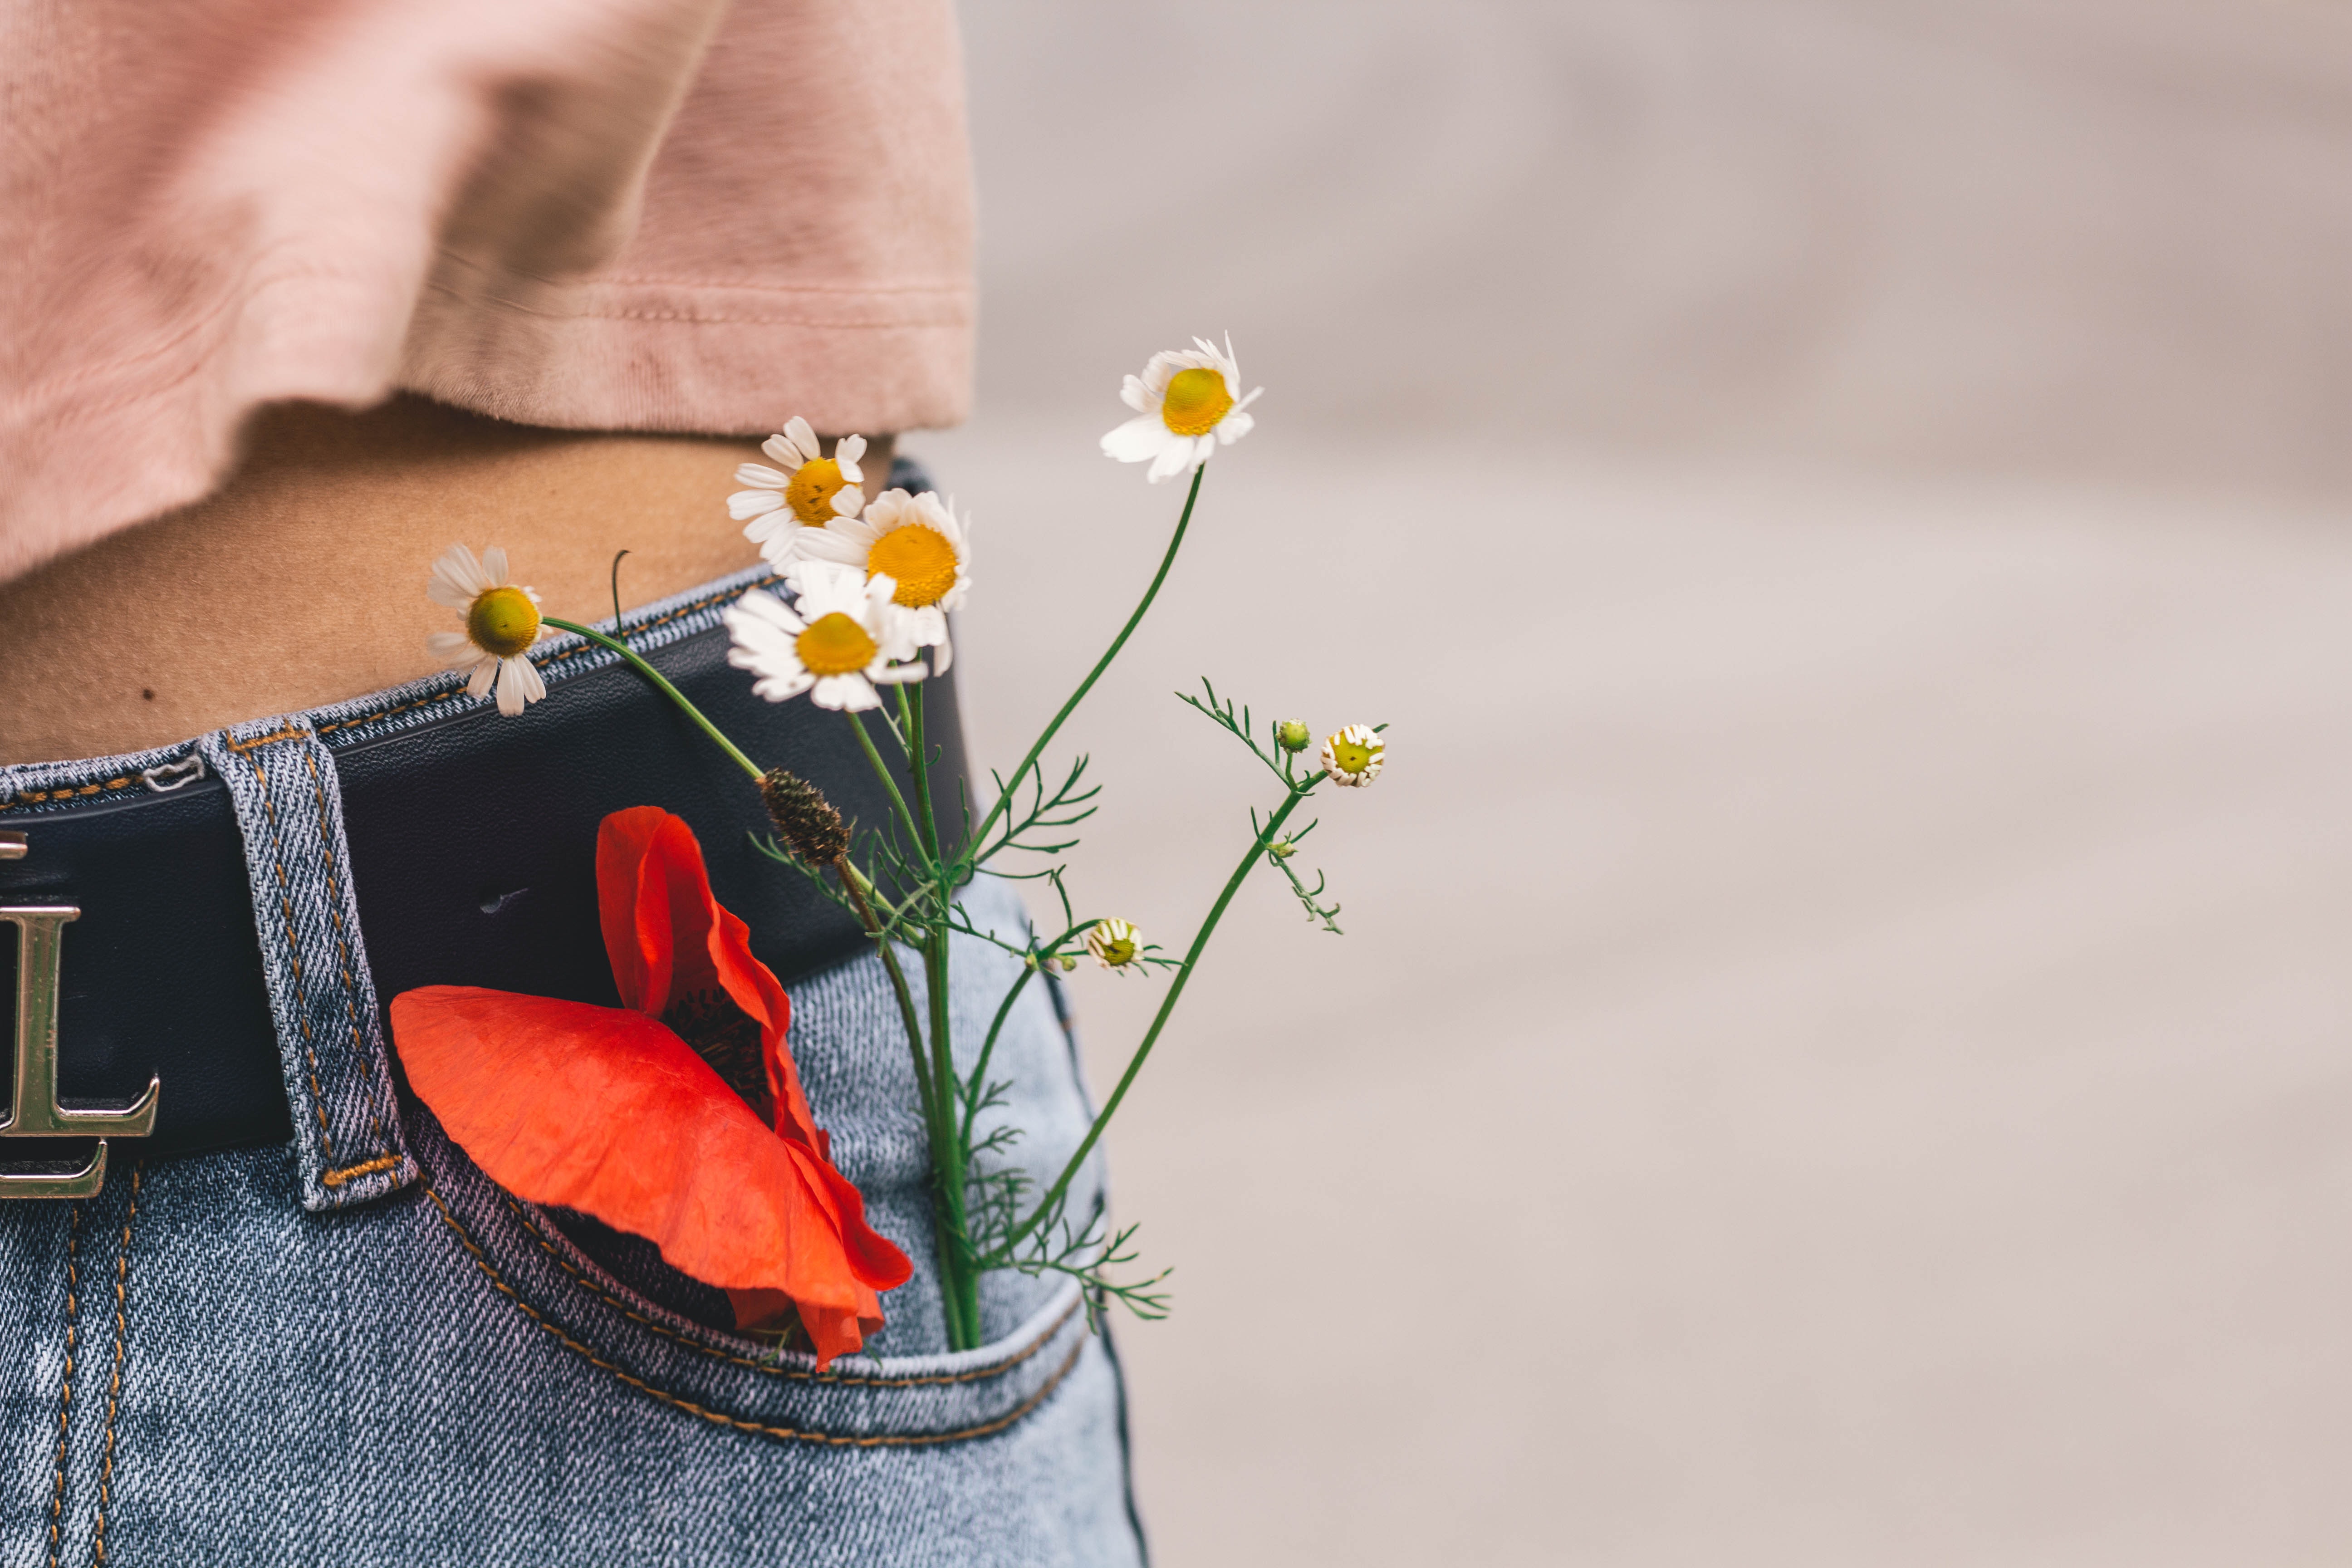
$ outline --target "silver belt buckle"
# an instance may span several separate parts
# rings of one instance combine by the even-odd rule
[[[88,1164],[79,1172],[54,1173],[0,1173],[0,1199],[88,1198],[100,1194],[105,1181],[109,1136],[146,1137],[153,1131],[161,1084],[154,1076],[136,1103],[121,1110],[67,1109],[57,1100],[58,1020],[62,927],[81,914],[75,906],[0,906],[0,920],[17,926],[14,1091],[9,1112],[0,1120],[0,1138],[99,1138]],[[0,832],[0,859],[22,859],[29,850],[24,832]]]

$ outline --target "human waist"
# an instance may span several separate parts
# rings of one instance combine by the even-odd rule
[[[614,654],[566,636],[543,642],[531,657],[556,696],[510,718],[465,693],[462,675],[437,676],[345,702],[236,726],[148,751],[89,761],[0,767],[0,828],[12,841],[0,862],[0,907],[75,911],[57,939],[55,1083],[62,1105],[125,1106],[159,1081],[154,1152],[316,1138],[321,1173],[356,1169],[322,1115],[310,1127],[319,1071],[372,1072],[381,1000],[416,985],[477,984],[609,1005],[614,998],[598,925],[593,853],[597,826],[612,810],[656,803],[685,817],[703,845],[715,893],[750,922],[757,955],[788,983],[856,952],[866,939],[843,910],[768,854],[769,821],[743,773]],[[762,764],[787,767],[814,782],[853,823],[884,823],[887,804],[846,725],[804,703],[768,704],[728,662],[720,611],[766,574],[755,567],[621,618],[625,639]],[[950,692],[928,703],[944,766],[962,771],[961,742]],[[0,1162],[44,1159],[37,1146],[0,1142]],[[16,994],[27,995],[25,943]]]
[[[0,586],[0,649],[10,672],[0,687],[0,764],[144,751],[257,716],[345,700],[425,675],[435,668],[424,642],[447,617],[423,595],[426,567],[452,541],[504,544],[551,614],[586,622],[613,613],[614,554],[627,549],[616,586],[623,605],[651,604],[744,566],[753,555],[725,508],[730,473],[750,445],[699,437],[561,431],[513,426],[407,395],[359,414],[312,405],[280,405],[257,419],[237,472],[206,501],[110,538]],[[876,442],[877,476],[889,468],[887,442]]]

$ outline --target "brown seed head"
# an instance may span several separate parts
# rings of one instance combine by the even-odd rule
[[[763,774],[760,787],[766,808],[784,844],[803,861],[813,866],[829,866],[847,851],[850,833],[840,814],[812,783],[779,767]]]

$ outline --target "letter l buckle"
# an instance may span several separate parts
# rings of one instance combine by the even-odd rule
[[[118,1110],[66,1109],[57,1100],[58,1020],[62,927],[82,912],[74,906],[0,906],[0,920],[15,924],[19,931],[16,1000],[14,1096],[9,1112],[0,1122],[0,1137],[99,1137],[97,1147],[85,1169],[71,1173],[0,1173],[0,1199],[88,1198],[101,1192],[107,1166],[107,1136],[146,1137],[153,1131],[161,1084],[154,1076],[135,1105]]]

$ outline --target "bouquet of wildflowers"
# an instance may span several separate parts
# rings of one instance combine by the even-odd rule
[[[950,668],[952,613],[972,590],[971,522],[932,494],[893,489],[865,501],[858,436],[827,447],[797,417],[739,470],[730,510],[793,596],[753,589],[726,613],[733,662],[769,701],[808,700],[841,713],[891,804],[887,822],[850,825],[810,782],[751,758],[616,634],[540,615],[536,595],[509,582],[503,552],[455,547],[436,565],[431,594],[464,618],[434,646],[509,715],[546,694],[528,651],[552,628],[618,653],[699,726],[759,790],[775,830],[762,850],[850,913],[875,944],[898,1004],[930,1159],[933,1235],[950,1347],[981,1343],[980,1279],[994,1269],[1076,1276],[1093,1311],[1115,1300],[1149,1318],[1165,1313],[1164,1272],[1134,1279],[1134,1230],[1069,1212],[1071,1186],[1136,1081],[1233,899],[1260,865],[1283,877],[1309,919],[1336,934],[1339,908],[1300,873],[1298,813],[1324,784],[1360,788],[1381,775],[1384,729],[1349,723],[1318,741],[1303,720],[1258,722],[1212,686],[1181,697],[1267,768],[1269,801],[1252,811],[1240,858],[1179,956],[1074,897],[1066,856],[1097,800],[1083,758],[1049,770],[1046,751],[1150,610],[1192,524],[1210,457],[1253,427],[1231,346],[1198,345],[1155,355],[1121,393],[1135,416],[1102,439],[1107,455],[1191,483],[1160,566],[1111,643],[980,810],[957,779],[941,777],[928,735],[923,680]],[[882,1320],[881,1295],[910,1276],[905,1255],[866,1225],[859,1193],[833,1167],[784,1043],[790,1000],[750,950],[745,925],[714,899],[691,831],[656,805],[608,817],[597,844],[600,912],[623,1007],[611,1009],[464,987],[429,986],[394,999],[394,1033],[413,1086],[488,1174],[527,1199],[576,1208],[656,1242],[676,1268],[728,1291],[740,1328],[832,1357],[858,1349]],[[998,1037],[1022,993],[1040,973],[1072,971],[1084,955],[1112,973],[1159,975],[1167,994],[1079,1144],[1043,1184],[1011,1157],[1021,1131],[991,1117],[1010,1087],[991,1075]],[[958,942],[989,943],[1020,965],[978,1044],[953,1037],[948,979]],[[974,920],[964,892],[982,876],[1042,882],[1052,917],[1009,934]],[[599,1135],[544,1110],[586,1071],[625,1108]]]

